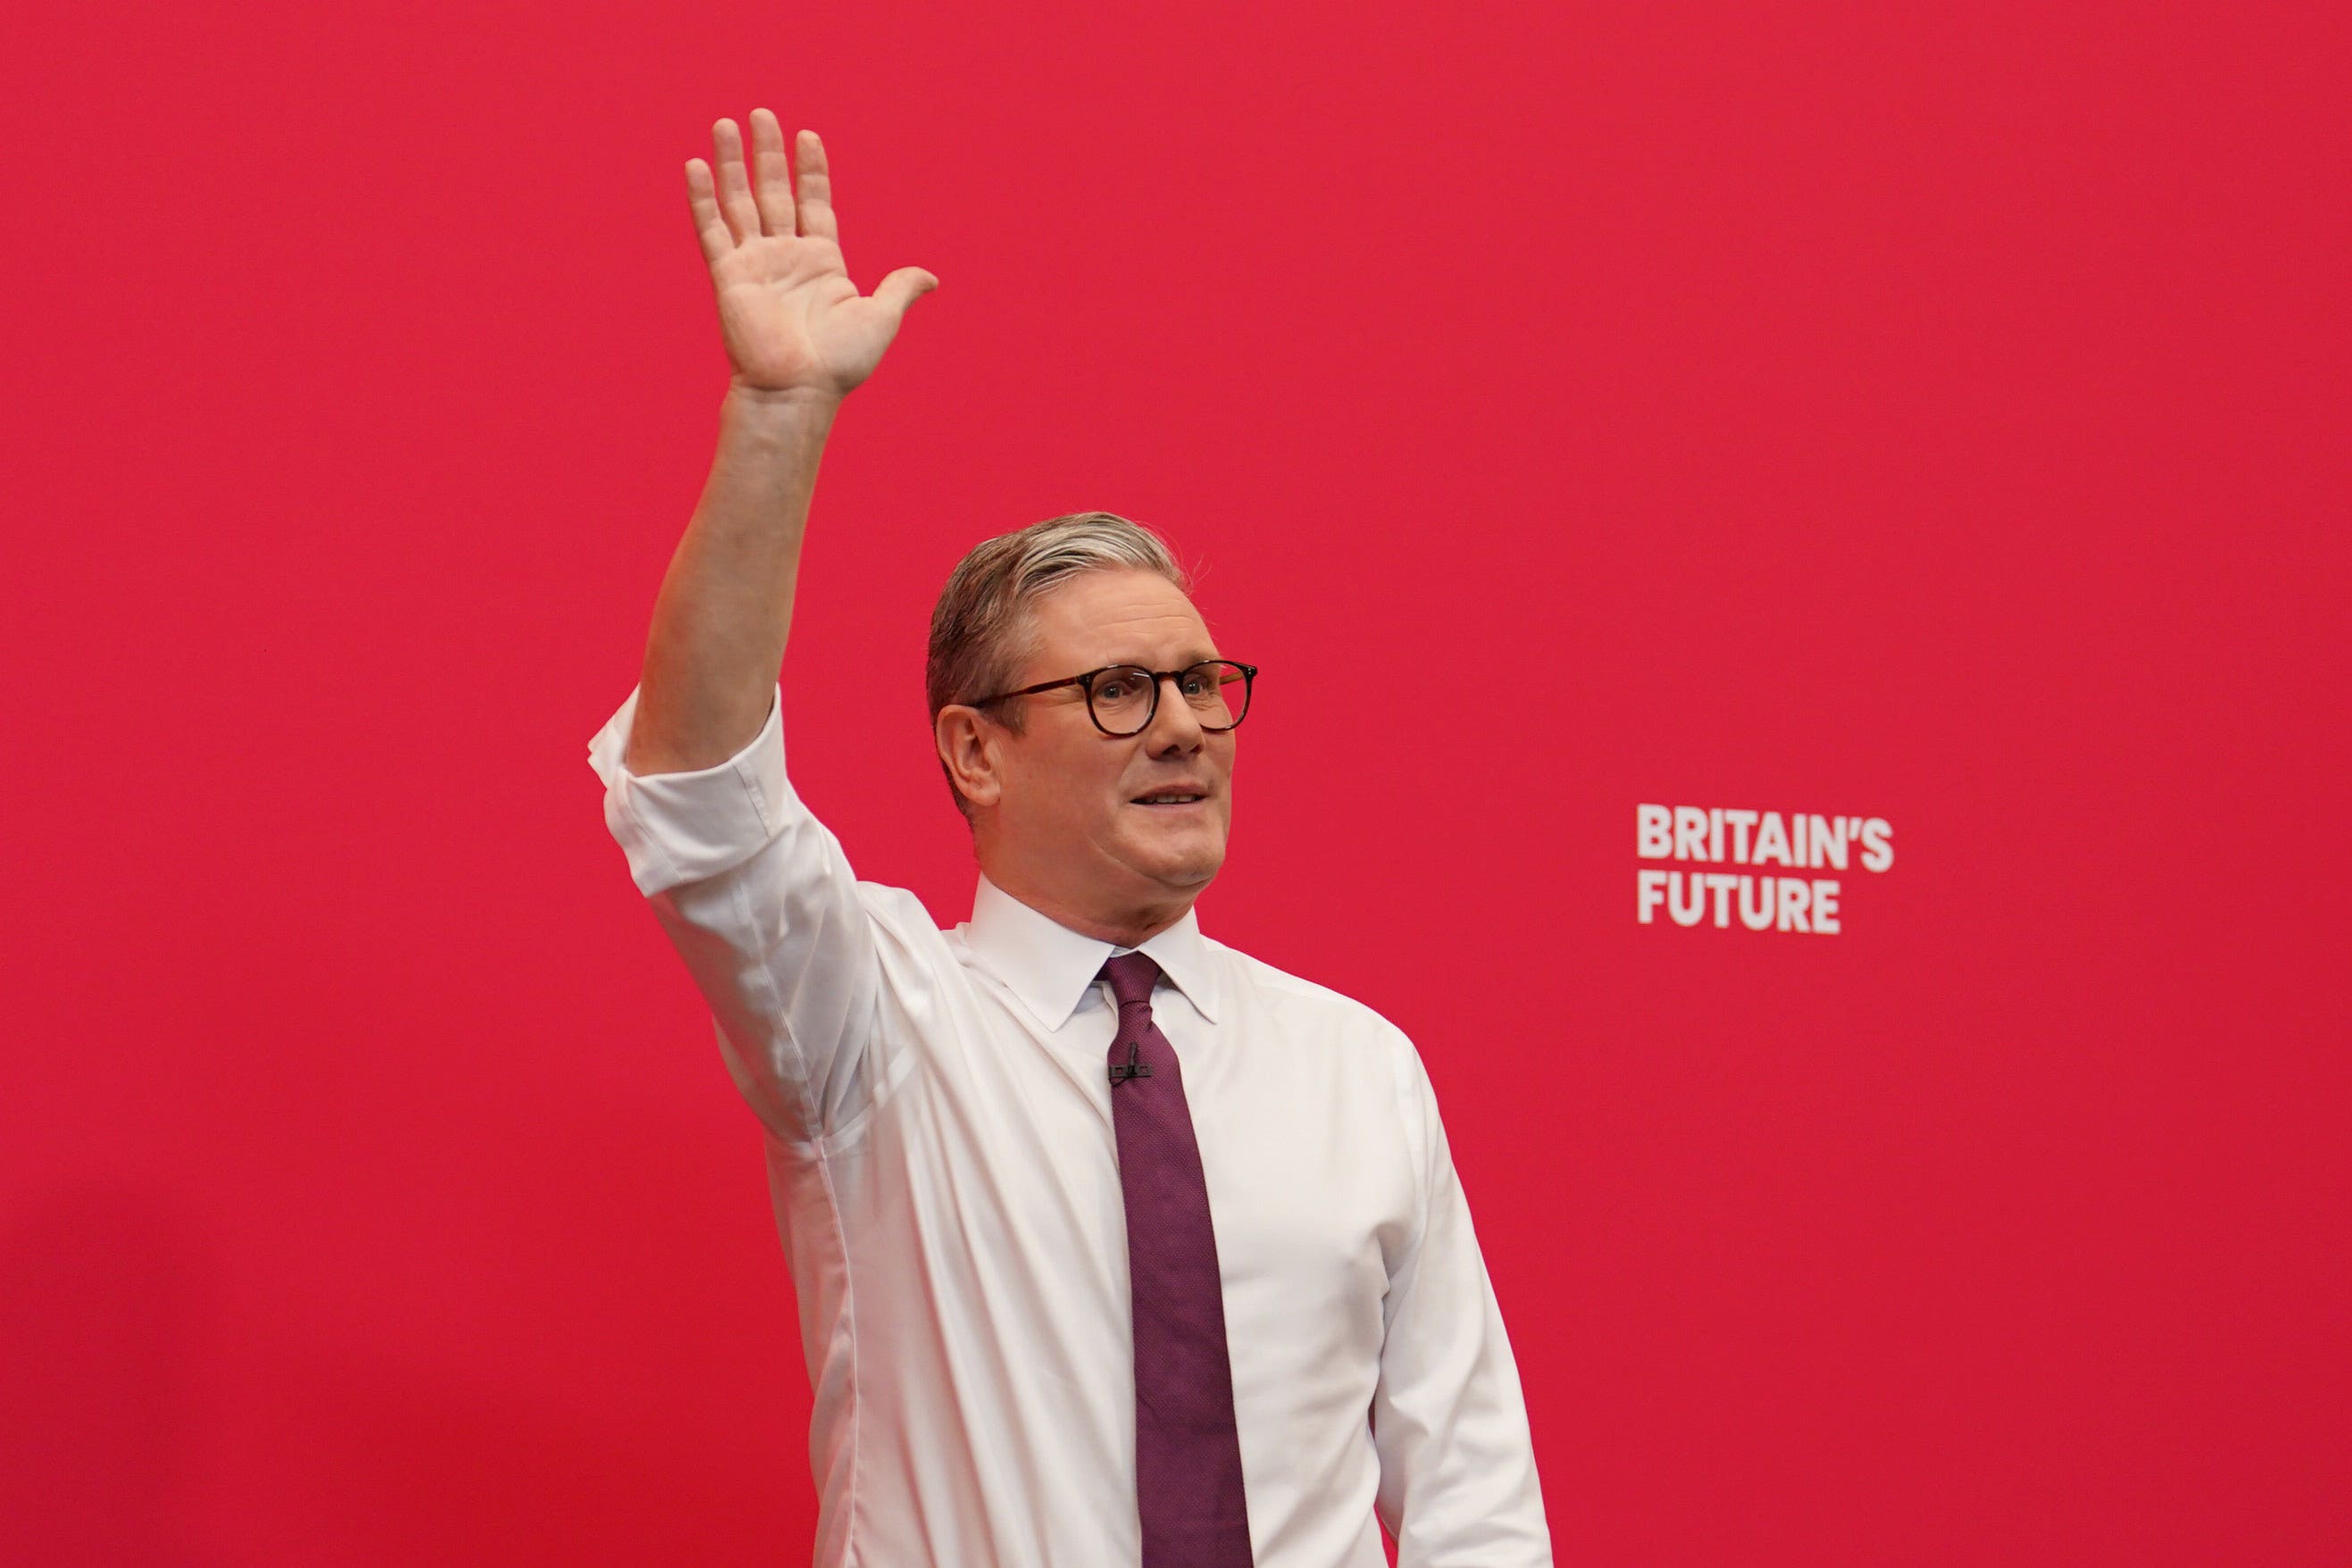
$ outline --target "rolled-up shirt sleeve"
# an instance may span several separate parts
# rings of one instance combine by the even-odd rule
[[[702,769],[640,776],[624,764],[641,689],[635,689],[589,743],[589,762],[604,783],[605,824],[626,857],[629,871],[712,1009],[722,1056],[738,1088],[764,1125],[787,1144],[820,1152],[859,1123],[875,1099],[869,1049],[875,1032],[880,982],[876,936],[856,880],[835,837],[803,805],[785,776],[779,683],[762,729],[733,757]]]
[[[1375,1510],[1397,1543],[1396,1568],[1549,1568],[1553,1559],[1519,1376],[1431,1084],[1416,1050],[1400,1035],[1399,1079],[1408,1141],[1420,1173],[1423,1223],[1391,1272],[1383,1304],[1384,1340],[1370,1421],[1381,1468]]]

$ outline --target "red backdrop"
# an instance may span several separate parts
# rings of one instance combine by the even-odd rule
[[[693,992],[607,838],[583,745],[634,682],[655,589],[703,478],[723,370],[679,165],[759,102],[826,135],[853,276],[918,263],[941,278],[833,437],[786,669],[796,780],[868,879],[916,888],[944,924],[969,910],[969,852],[926,748],[919,652],[930,596],[971,542],[1061,511],[1103,506],[1161,527],[1193,562],[1224,646],[1266,671],[1241,757],[1234,857],[1200,909],[1210,933],[1377,1005],[1428,1059],[1523,1373],[1563,1563],[2341,1563],[2347,1523],[2345,889],[2347,39],[2340,6],[1580,7],[973,11],[525,5],[74,6],[20,21],[5,70],[10,521],[0,532],[10,900],[0,1174],[0,1496],[14,1562],[102,1564],[746,1563],[807,1560],[805,1374],[758,1152]],[[1841,871],[1835,934],[1639,919],[1641,872],[1785,873],[1640,857],[1641,805],[1884,819],[1892,863]]]

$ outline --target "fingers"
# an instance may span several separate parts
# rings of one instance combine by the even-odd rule
[[[797,133],[798,216],[801,234],[830,239],[838,245],[837,226],[831,201],[829,168],[821,139],[814,131],[803,130]]]
[[[740,243],[761,237],[760,212],[751,194],[740,130],[731,119],[720,118],[713,127],[717,195],[719,205],[735,241]]]
[[[796,233],[793,196],[782,131],[775,114],[764,108],[755,109],[751,116],[753,153],[753,174],[756,205],[767,235],[790,238]]]
[[[837,225],[832,205],[829,166],[821,139],[814,131],[800,131],[788,154],[777,116],[763,107],[751,113],[752,166],[747,171],[742,136],[732,119],[722,118],[713,124],[714,163],[689,159],[686,167],[691,213],[707,259],[714,262],[736,246],[761,237],[793,237],[795,234],[838,242]],[[929,282],[908,285],[898,309],[938,281],[921,273]]]
[[[883,279],[873,291],[872,298],[886,307],[895,320],[901,320],[914,300],[940,285],[937,278],[923,268],[909,267],[896,269]]]
[[[707,261],[715,264],[733,247],[735,242],[719,210],[709,167],[699,158],[688,160],[685,165],[691,216]]]

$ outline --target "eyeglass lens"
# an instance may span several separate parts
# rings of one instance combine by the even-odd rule
[[[1237,724],[1246,711],[1250,685],[1241,666],[1229,661],[1210,661],[1187,668],[1175,683],[1203,729],[1223,730]],[[1138,732],[1147,726],[1153,715],[1158,686],[1150,672],[1139,667],[1117,667],[1096,677],[1087,694],[1097,721],[1106,729],[1119,735]]]

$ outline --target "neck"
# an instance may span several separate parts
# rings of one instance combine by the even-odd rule
[[[1066,928],[1092,939],[1131,949],[1180,921],[1193,904],[1197,892],[1168,895],[1110,907],[1072,900],[1052,887],[1025,877],[1017,867],[990,865],[983,857],[981,869],[999,889]]]

